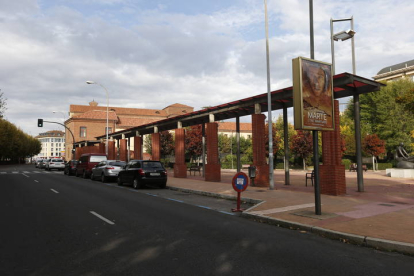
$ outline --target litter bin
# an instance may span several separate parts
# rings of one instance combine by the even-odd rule
[[[251,186],[255,186],[254,181],[254,180],[256,176],[256,166],[250,165],[248,169],[248,175],[251,180]]]

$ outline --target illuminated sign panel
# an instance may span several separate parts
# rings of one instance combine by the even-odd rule
[[[293,90],[294,112],[294,123],[295,129],[312,130],[334,130],[333,92],[332,69],[331,64],[300,57],[299,57],[292,60],[293,70]]]

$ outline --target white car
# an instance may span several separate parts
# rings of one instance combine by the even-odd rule
[[[53,169],[62,170],[64,170],[65,166],[64,160],[62,159],[50,159],[50,160],[46,165],[46,170],[50,170],[49,171]]]

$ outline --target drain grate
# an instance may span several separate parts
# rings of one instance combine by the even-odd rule
[[[388,204],[378,204],[378,205],[390,207],[394,207],[396,205]]]

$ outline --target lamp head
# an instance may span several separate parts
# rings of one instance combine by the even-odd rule
[[[345,31],[342,31],[333,35],[333,40],[337,41],[339,40],[344,41],[351,38],[355,35],[356,32],[354,30],[350,29],[349,29]]]
[[[86,81],[87,84],[95,84],[95,82],[93,81]]]

